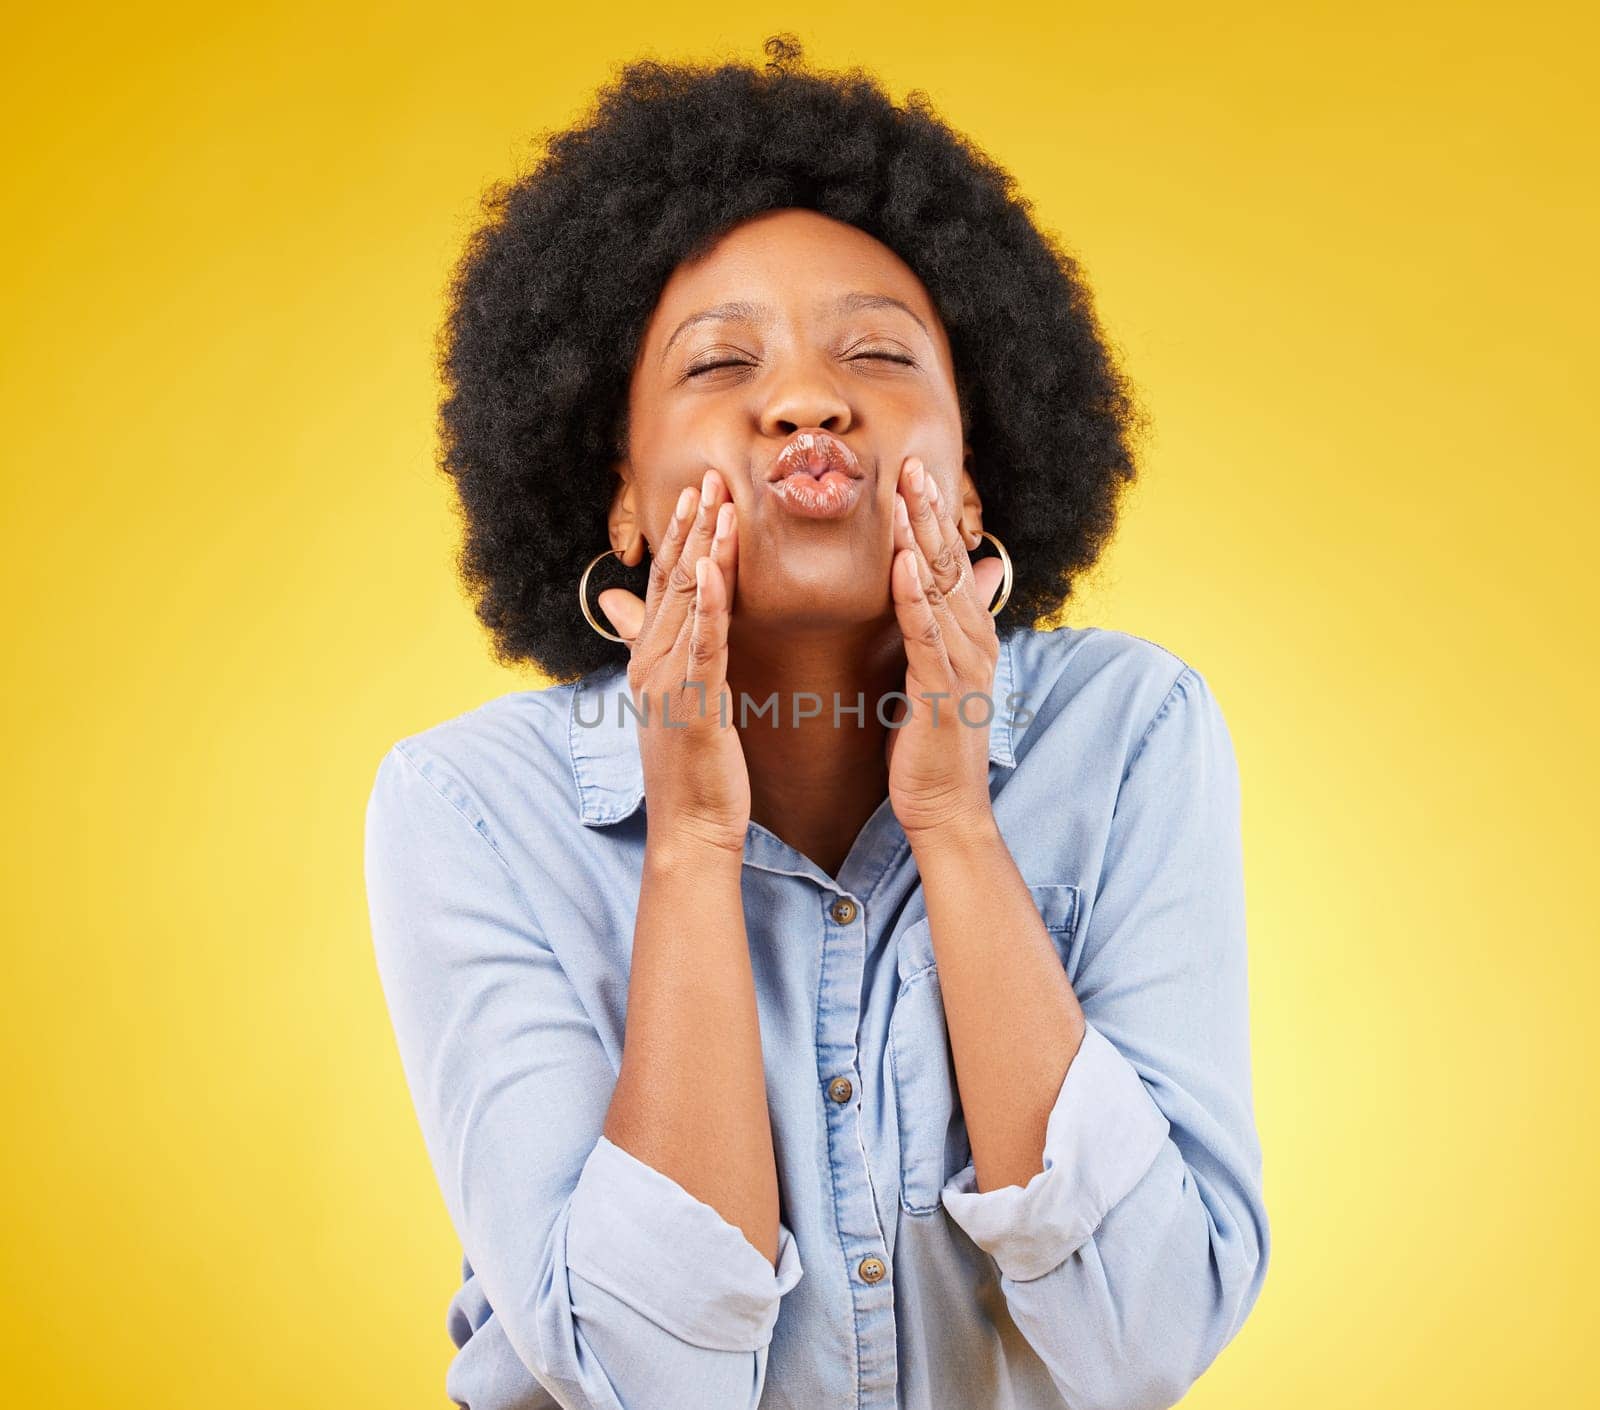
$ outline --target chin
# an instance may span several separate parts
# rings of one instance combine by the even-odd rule
[[[848,585],[836,577],[800,576],[784,581],[745,582],[741,577],[736,589],[735,621],[758,621],[775,626],[805,627],[858,626],[882,619],[893,607],[886,578],[879,592],[868,593],[860,581]]]

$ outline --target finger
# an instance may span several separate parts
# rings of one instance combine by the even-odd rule
[[[737,513],[734,503],[728,501],[719,506],[710,554],[711,558],[721,570],[724,581],[724,594],[730,616],[736,601],[737,571],[738,562]]]
[[[655,613],[669,573],[681,552],[688,525],[691,521],[692,507],[698,501],[692,486],[685,486],[680,492],[659,548],[653,555],[644,602],[644,620],[649,621]]]
[[[960,637],[963,630],[955,618],[944,594],[940,589],[910,519],[911,510],[905,497],[897,495],[895,535],[896,550],[910,550],[921,594],[942,630],[952,634],[952,638]]]
[[[994,595],[994,586],[1004,569],[997,561],[985,570],[981,581],[934,476],[924,473],[925,496],[938,531],[938,555],[929,558],[923,576],[924,588],[946,633],[946,652],[959,676],[982,674],[984,657],[993,657],[997,644],[997,630],[987,605]],[[919,552],[927,555],[919,541]]]
[[[702,477],[700,497],[681,549],[675,561],[665,571],[665,580],[661,587],[655,616],[648,618],[643,630],[667,650],[683,635],[690,616],[695,590],[695,562],[709,547],[720,496],[725,492],[720,475],[709,468]]]
[[[737,522],[735,505],[730,500],[717,507],[712,541],[705,556],[722,580],[722,597],[731,619],[731,614],[736,584]],[[687,653],[695,625],[696,613],[692,605],[672,646],[673,651]],[[700,591],[697,559],[695,595],[698,604]]]
[[[1005,572],[1003,562],[997,557],[987,557],[970,565],[973,580],[972,596],[976,605],[992,624],[995,619],[988,606],[996,597]]]
[[[925,688],[934,690],[944,689],[952,676],[942,627],[927,596],[913,547],[901,542],[897,547],[891,569],[891,592],[907,655],[908,681],[938,682]],[[933,702],[912,697],[910,711],[918,715],[932,708]],[[901,511],[897,511],[900,533],[909,538],[909,527]]]
[[[955,567],[955,581],[944,589],[945,597],[957,619],[969,634],[980,633],[984,630],[983,616],[987,599],[981,597],[975,589],[974,567],[948,504],[940,490],[936,479],[929,475],[927,483],[931,507],[940,532],[941,555]],[[936,581],[943,581],[940,560],[933,560],[930,565]]]
[[[684,543],[698,498],[692,486],[685,486],[680,492],[658,549],[653,555],[640,619],[629,643],[630,650],[636,657],[639,640],[652,636],[651,627],[659,610],[671,572],[681,557]]]
[[[937,599],[955,590],[962,578],[967,554],[954,540],[953,533],[948,537],[937,513],[937,491],[933,477],[920,457],[909,457],[901,480],[906,487],[907,510],[918,545],[929,565],[936,593],[930,595]]]
[[[897,499],[896,551],[904,550],[914,555],[916,588],[926,605],[929,616],[938,629],[945,675],[939,678],[951,681],[991,679],[998,647],[998,632],[983,603],[976,599],[975,592],[982,589],[976,567],[984,567],[983,582],[991,594],[999,563],[972,566],[951,522],[946,524],[966,569],[951,593],[939,593],[933,571],[911,529],[903,499]],[[902,634],[908,636],[907,623],[927,634],[927,625],[914,614],[902,622]]]
[[[730,615],[725,595],[725,581],[716,563],[707,556],[696,561],[696,590],[685,680],[703,683],[705,708],[708,713],[715,713],[726,676],[726,650]]]

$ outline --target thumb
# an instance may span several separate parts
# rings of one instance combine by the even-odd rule
[[[613,630],[631,646],[638,634],[643,620],[645,605],[642,599],[627,589],[613,587],[601,591],[595,599]]]
[[[998,556],[991,556],[975,562],[972,566],[978,600],[987,610],[997,594],[1005,573],[1004,564]]]

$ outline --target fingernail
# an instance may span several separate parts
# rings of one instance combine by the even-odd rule
[[[675,506],[674,515],[680,522],[687,517],[690,507],[693,502],[693,488],[686,486],[680,493]]]
[[[927,479],[927,488],[930,499],[935,502],[938,502],[940,498],[940,491],[936,480],[930,477]]]
[[[714,492],[712,472],[708,471],[703,475],[702,480],[700,502],[702,506],[709,506],[712,502]]]
[[[908,464],[908,476],[912,487],[915,492],[921,493],[924,488],[924,474],[921,459],[912,459]]]
[[[714,539],[719,541],[725,539],[728,531],[731,527],[735,511],[731,504],[725,504],[719,508],[716,524]]]

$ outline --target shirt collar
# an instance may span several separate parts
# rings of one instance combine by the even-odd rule
[[[645,793],[637,733],[638,724],[626,703],[628,690],[627,663],[620,660],[583,676],[572,689],[569,716],[569,745],[581,821],[587,826],[602,826],[622,821],[638,810]],[[1013,634],[1001,636],[992,694],[994,708],[989,730],[989,759],[1004,768],[1015,767],[1013,710],[1008,701],[1014,689]]]

